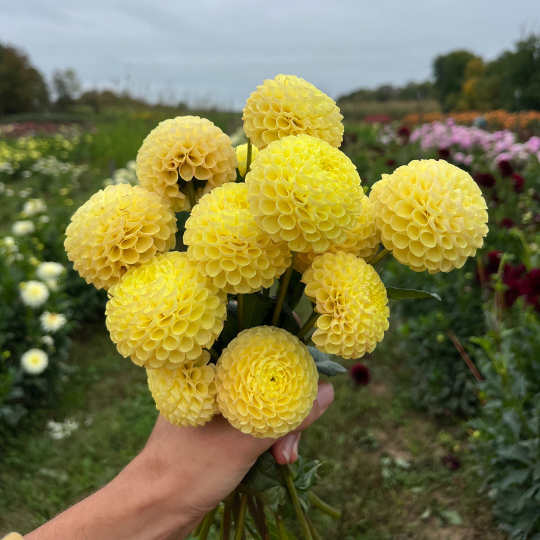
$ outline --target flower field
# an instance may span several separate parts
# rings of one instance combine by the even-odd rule
[[[459,260],[427,253],[432,239],[422,236],[422,246],[406,251],[395,234],[384,238],[399,216],[380,211],[377,225],[386,247],[391,242],[396,261],[387,256],[377,267],[385,286],[430,291],[443,299],[390,300],[391,324],[386,340],[358,363],[357,358],[383,338],[388,309],[382,299],[370,335],[374,343],[356,342],[336,348],[332,327],[320,324],[312,342],[344,357],[350,376],[336,382],[337,404],[305,435],[303,455],[326,462],[318,494],[344,512],[340,523],[319,515],[316,525],[326,538],[370,539],[441,538],[540,538],[540,348],[538,339],[540,300],[540,138],[534,135],[534,122],[520,125],[519,134],[495,125],[468,125],[448,118],[418,125],[346,124],[342,147],[368,188],[383,176],[416,159],[440,159],[458,167],[472,175],[488,204],[489,233],[475,259]],[[76,257],[75,270],[64,249],[64,234],[74,211],[99,189],[110,186],[136,194],[133,160],[146,134],[162,119],[133,117],[91,126],[9,126],[0,128],[0,346],[0,428],[3,456],[0,473],[0,530],[29,530],[53,516],[66,502],[111,479],[144,443],[157,414],[143,374],[120,357],[104,332],[105,291],[88,286],[76,271],[101,287],[118,286],[118,266],[99,274],[83,247],[90,232],[72,222],[67,249]],[[352,288],[368,282],[374,306],[384,288],[374,268],[342,250],[331,249],[305,274],[306,294],[315,301],[346,281]],[[198,267],[212,277],[215,289],[231,292],[263,286],[271,277],[263,270],[237,279],[227,268],[216,269],[202,254],[208,251],[200,231],[223,226],[205,217],[204,209],[193,212],[185,224],[187,254],[200,252]],[[221,184],[237,173],[217,143],[207,146],[200,163],[212,163],[216,170],[193,172],[200,164],[183,162],[184,181],[209,175],[216,179],[210,208],[247,205],[241,184]],[[145,235],[136,254],[145,263],[168,243],[182,245],[165,206],[141,193],[135,199]],[[117,326],[129,304],[111,303],[107,313],[109,329],[120,347],[130,347],[141,363],[164,364],[160,356],[150,357]],[[157,256],[144,277],[169,288],[170,257],[184,260],[183,253]],[[252,133],[266,147],[264,167],[280,166],[271,131],[258,132],[257,108],[253,108]],[[255,163],[252,173],[261,219],[274,223],[262,174]],[[323,241],[304,234],[295,222],[285,230],[297,230],[298,269],[305,271],[316,257],[301,243]],[[276,267],[285,267],[288,254],[275,248],[280,232],[257,240]],[[371,234],[360,220],[353,232],[343,233],[342,246],[366,240],[364,258],[372,256]],[[218,370],[219,384],[229,384],[235,372],[241,387],[241,372],[229,368],[238,361],[234,348]],[[207,359],[183,358],[184,379],[210,368]],[[188,199],[178,188],[162,192],[177,212],[189,208]],[[156,401],[168,384],[166,367],[149,382]],[[396,182],[373,192],[379,205],[400,189]],[[141,185],[158,186],[161,181],[143,168]],[[230,133],[235,118],[215,117],[212,121]],[[307,300],[296,309],[303,323],[312,315]],[[106,207],[114,190],[106,188],[97,206]],[[245,417],[231,410],[232,423],[245,426]],[[213,415],[213,397],[202,405],[203,414]],[[191,408],[186,402],[171,409],[170,416]],[[344,199],[355,185],[335,187]],[[450,260],[456,260],[453,274],[424,272],[450,269]],[[158,129],[149,144],[164,144]],[[206,396],[218,392],[211,385],[200,391]],[[217,310],[210,314],[214,325],[222,317]],[[197,335],[204,347],[207,330]],[[341,134],[328,130],[329,141]],[[285,350],[288,339],[276,339]],[[229,396],[217,394],[224,406]],[[480,220],[473,229],[483,231]]]

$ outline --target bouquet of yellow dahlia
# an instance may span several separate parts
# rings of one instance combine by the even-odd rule
[[[356,359],[374,350],[388,328],[388,299],[422,297],[429,293],[385,288],[374,266],[388,253],[415,271],[446,272],[459,267],[481,247],[487,231],[487,210],[480,190],[468,173],[443,161],[414,161],[377,181],[367,197],[354,164],[339,150],[344,130],[336,103],[304,79],[280,75],[263,83],[250,96],[243,111],[244,131],[249,143],[234,149],[228,136],[208,120],[190,116],[163,121],[145,140],[137,156],[138,186],[115,184],[97,193],[75,213],[66,232],[65,248],[75,268],[87,282],[108,290],[106,325],[119,352],[147,370],[149,387],[159,412],[170,422],[182,426],[201,426],[220,413],[236,428],[255,437],[280,437],[299,426],[309,413],[317,393],[318,374],[334,375],[345,370],[335,358]],[[222,536],[228,539],[233,515],[238,540],[247,526],[253,538],[268,538],[271,530],[281,539],[289,538],[280,515],[289,508],[295,512],[306,540],[319,538],[307,515],[311,504],[335,517],[340,514],[309,491],[316,481],[317,464],[300,461],[297,467],[277,466],[268,454],[262,456],[237,489],[224,503]],[[303,296],[314,311],[301,326],[293,311]],[[212,511],[194,534],[204,540],[216,515]],[[182,237],[177,240],[177,212],[189,212]]]

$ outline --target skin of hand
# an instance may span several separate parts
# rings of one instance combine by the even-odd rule
[[[216,506],[236,488],[260,454],[270,448],[277,463],[296,462],[301,432],[322,415],[333,401],[334,394],[332,384],[319,382],[318,394],[311,411],[300,427],[278,440],[255,438],[234,428],[220,414],[203,427],[179,428],[159,416],[151,436],[141,453],[109,484],[39,528],[25,536],[26,540],[180,540],[192,532],[208,511]]]

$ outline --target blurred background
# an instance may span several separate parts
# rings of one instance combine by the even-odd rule
[[[316,525],[326,539],[399,540],[540,539],[540,197],[540,12],[537,0],[463,1],[426,0],[251,2],[245,0],[184,2],[0,0],[0,533],[30,531],[79,498],[113,478],[143,445],[157,416],[142,370],[118,355],[104,326],[105,293],[87,285],[74,271],[63,250],[64,232],[73,212],[96,191],[113,183],[137,183],[134,161],[143,139],[160,121],[183,114],[208,117],[238,144],[242,142],[242,107],[257,86],[281,73],[303,77],[336,100],[344,116],[345,134],[341,149],[353,160],[366,187],[413,159],[444,159],[468,171],[484,192],[490,215],[490,234],[478,256],[450,276],[417,274],[388,260],[382,272],[385,284],[438,292],[444,301],[391,302],[391,326],[383,343],[369,356],[345,363],[350,375],[335,379],[337,403],[302,439],[304,457],[324,461],[317,493],[344,512],[340,522],[315,514]]]

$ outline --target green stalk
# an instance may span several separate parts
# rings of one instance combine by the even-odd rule
[[[241,495],[240,504],[238,515],[236,522],[236,529],[235,533],[234,540],[241,540],[244,531],[244,527],[245,517],[247,506],[247,501],[248,495],[245,493]]]
[[[188,181],[190,182],[187,182],[187,192],[191,207],[192,210],[195,205],[196,205],[196,196],[194,186],[192,181]]]
[[[251,163],[252,159],[252,144],[249,138],[248,141],[246,161],[246,172],[244,178],[246,178],[248,173],[250,172]]]
[[[259,507],[256,502],[255,497],[249,495],[248,500],[248,508],[250,513],[252,517],[258,532],[262,540],[269,540],[269,534],[266,523],[264,512],[264,507]]]
[[[322,540],[316,529],[313,524],[311,520],[307,514],[305,514],[305,517],[309,527],[314,540]]]
[[[244,295],[239,293],[237,295],[237,307],[238,327],[238,331],[240,332],[245,329],[244,328]]]
[[[377,254],[369,263],[373,266],[374,266],[380,261],[387,255],[388,255],[391,251],[385,248]]]
[[[311,317],[305,323],[297,334],[297,337],[301,340],[311,329],[314,325],[318,318],[319,318],[320,314],[315,311],[314,311]]]
[[[280,540],[288,540],[289,536],[282,517],[281,514],[277,511],[275,511],[274,514],[279,537]]]
[[[201,540],[206,540],[208,535],[216,513],[218,509],[218,505],[208,513],[204,519],[198,538]]]
[[[289,267],[286,271],[283,277],[276,304],[274,312],[272,319],[271,326],[277,326],[279,319],[281,311],[285,298],[287,290],[292,274],[294,265],[295,257],[295,252],[292,252],[292,256],[291,263]]]
[[[331,506],[325,502],[320,499],[316,494],[309,490],[308,497],[311,505],[319,509],[320,511],[336,520],[341,519],[341,511]]]
[[[230,540],[231,523],[232,513],[232,500],[229,496],[224,502],[224,511],[220,533],[220,540]]]
[[[305,540],[313,540],[313,538],[302,507],[300,501],[296,488],[294,484],[290,468],[287,464],[285,465],[278,465],[284,479],[295,510],[296,515],[300,525]]]

